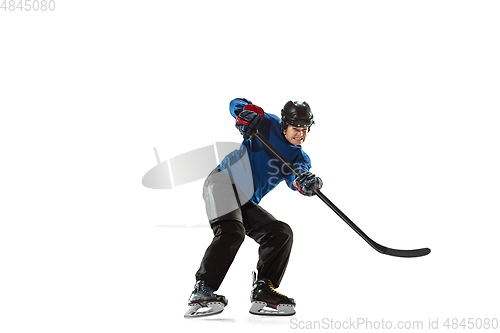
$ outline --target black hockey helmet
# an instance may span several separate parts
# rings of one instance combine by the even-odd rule
[[[286,129],[290,125],[296,127],[305,127],[310,128],[314,124],[313,115],[311,111],[310,107],[307,102],[296,102],[288,101],[285,105],[281,111],[281,126],[282,130]]]

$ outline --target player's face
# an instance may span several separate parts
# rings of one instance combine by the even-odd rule
[[[284,130],[284,134],[287,140],[293,145],[301,145],[306,139],[308,132],[308,128],[298,127],[288,126],[286,130]]]

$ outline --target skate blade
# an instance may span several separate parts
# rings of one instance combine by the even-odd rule
[[[184,316],[186,318],[196,318],[209,316],[214,315],[221,313],[224,309],[224,304],[220,302],[209,302],[207,303],[197,303],[189,305],[189,309]]]
[[[254,301],[250,309],[250,313],[255,315],[259,315],[282,316],[290,316],[295,314],[294,306],[290,304],[281,304],[277,305],[276,309],[271,308],[266,305],[268,304],[264,302]]]

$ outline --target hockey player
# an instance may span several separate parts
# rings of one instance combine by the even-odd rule
[[[213,240],[207,249],[195,276],[197,281],[188,303],[190,308],[184,317],[197,317],[220,313],[228,303],[227,298],[214,293],[220,286],[236,254],[246,235],[253,239],[259,244],[258,273],[254,273],[250,313],[262,315],[294,315],[295,300],[275,291],[280,284],[289,260],[293,239],[292,229],[286,223],[277,220],[259,205],[260,200],[283,180],[293,190],[307,196],[312,196],[314,191],[322,187],[322,180],[310,172],[311,165],[310,158],[302,149],[313,121],[313,115],[308,104],[304,102],[286,102],[281,112],[281,118],[266,112],[246,99],[238,98],[230,101],[230,113],[236,120],[236,126],[242,135],[244,140],[239,150],[229,153],[220,164],[206,179],[203,192],[208,218],[214,234]],[[258,131],[291,162],[302,174],[298,177],[288,171],[279,160],[273,157],[254,136]]]

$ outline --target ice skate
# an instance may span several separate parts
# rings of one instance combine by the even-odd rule
[[[215,294],[211,288],[206,285],[204,281],[198,281],[195,286],[193,291],[189,299],[189,309],[184,316],[186,318],[192,318],[203,317],[218,314],[222,312],[224,308],[228,303],[227,298],[221,295]]]
[[[279,293],[275,290],[271,281],[265,278],[261,279],[255,281],[255,272],[254,277],[253,289],[251,293],[251,299],[252,305],[250,309],[250,313],[256,315],[288,316],[295,314],[295,300]]]

